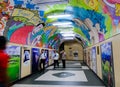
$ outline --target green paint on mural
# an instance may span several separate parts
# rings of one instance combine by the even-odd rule
[[[107,15],[104,15],[106,19],[105,20],[106,30],[107,28],[107,33],[105,35],[105,39],[106,39],[112,36],[112,31],[113,33],[112,29],[113,31],[112,26],[112,22],[111,18]]]
[[[53,40],[57,35],[58,34],[53,34],[53,36],[51,36],[48,40],[49,42],[52,38]]]
[[[20,21],[27,25],[35,25],[33,23],[29,22],[28,23],[29,19],[21,16],[22,17],[18,16],[16,16],[12,18],[14,19],[12,20],[19,21]]]
[[[52,5],[54,6],[50,8],[45,11],[44,17],[48,16],[47,15],[47,14],[51,15],[50,14],[58,13],[62,13],[66,8],[69,4],[54,4],[56,5]]]
[[[45,44],[47,41],[47,39],[45,33],[41,35],[42,37],[42,42]]]
[[[56,19],[58,18],[47,18],[47,19],[46,23],[50,23],[58,20]]]
[[[86,4],[85,3],[84,1],[78,0],[69,0],[70,5],[72,6],[79,7],[91,10],[94,10]]]
[[[74,32],[79,34],[83,37],[85,37],[85,34],[78,28],[74,27],[74,31],[73,29]]]
[[[20,21],[24,23],[25,23],[30,19],[23,17],[17,16],[12,19],[16,21]]]

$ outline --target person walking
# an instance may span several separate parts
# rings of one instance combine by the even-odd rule
[[[0,87],[11,87],[7,84],[9,84],[8,81],[8,77],[7,73],[8,63],[9,58],[10,58],[4,51],[6,48],[7,41],[5,37],[4,36],[0,36]]]
[[[58,63],[59,58],[59,55],[56,51],[55,49],[53,56],[54,62],[54,69],[57,67],[55,66],[59,67],[59,61]]]
[[[64,50],[60,53],[62,53],[62,60],[63,68],[67,67],[66,66],[66,52]]]
[[[44,49],[42,49],[41,52],[40,59],[39,57],[39,62],[40,70],[43,70],[44,72],[45,68],[45,64],[46,56]],[[43,64],[43,68],[42,66]]]

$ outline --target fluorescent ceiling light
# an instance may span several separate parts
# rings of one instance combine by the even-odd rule
[[[55,26],[59,25],[63,25],[61,26],[65,25],[67,25],[65,26],[72,24],[72,22],[57,22],[52,24]]]
[[[68,31],[60,31],[61,34],[71,34],[72,33],[73,35],[74,32],[70,30]]]
[[[73,37],[66,37],[62,39],[66,40],[73,40],[75,38]]]
[[[58,28],[58,31],[73,31],[75,29],[71,28],[66,28],[68,27],[64,28]]]
[[[71,29],[58,29],[57,31],[60,33],[73,33],[75,32]]]
[[[73,28],[75,26],[71,25],[59,25],[56,27],[61,28]]]
[[[71,17],[69,18],[73,17],[69,14],[64,14],[62,15],[51,15],[46,17],[49,18],[64,18]]]
[[[70,37],[68,36],[72,37],[70,36],[74,37],[76,35],[73,33],[63,33],[62,36],[65,37]]]

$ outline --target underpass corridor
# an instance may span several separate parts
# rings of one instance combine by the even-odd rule
[[[105,87],[103,83],[88,67],[88,66],[81,61],[66,61],[66,68],[62,68],[62,64],[60,61],[59,67],[54,69],[53,66],[49,66],[44,72],[38,72],[28,77],[24,78],[24,79],[19,81],[11,87]]]

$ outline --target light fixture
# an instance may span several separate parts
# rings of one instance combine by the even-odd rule
[[[62,33],[64,34],[60,34],[64,37],[70,37],[68,36],[73,37],[76,35],[73,33]]]
[[[56,22],[52,24],[55,26],[60,25],[58,26],[63,25],[61,26],[65,25],[68,26],[66,25],[71,25],[73,23],[71,22]]]
[[[60,31],[61,34],[71,34],[75,33],[71,30],[67,31]]]
[[[75,29],[71,28],[66,28],[68,27],[64,28],[66,27],[62,28],[58,28],[58,31],[68,32],[69,31],[73,31]]]
[[[73,17],[69,14],[64,14],[62,15],[50,15],[46,17],[48,18],[69,18]]]
[[[73,37],[64,37],[63,40],[73,40],[75,38]]]
[[[75,26],[71,25],[59,25],[56,27],[61,28],[73,28]]]

